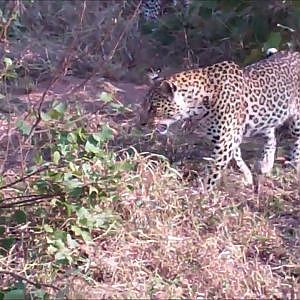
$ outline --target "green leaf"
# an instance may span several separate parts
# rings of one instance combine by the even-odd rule
[[[100,142],[104,142],[112,139],[113,137],[113,132],[111,128],[107,125],[103,125],[100,132],[92,134],[92,137],[95,141]]]
[[[113,97],[111,93],[108,93],[104,91],[102,93],[101,91],[100,97],[99,95],[100,100],[106,103],[112,102],[113,101]]]
[[[59,102],[61,103],[56,103],[54,104],[53,109],[61,114],[61,115],[64,114],[65,110],[66,112],[66,107],[67,107],[65,103]]]
[[[85,175],[89,175],[91,172],[91,167],[90,163],[83,163],[82,166],[82,170]]]
[[[85,242],[89,242],[92,241],[92,238],[89,232],[85,231],[82,230],[81,235],[82,237]]]
[[[0,236],[4,234],[5,230],[5,226],[0,226]]]
[[[107,125],[103,125],[102,128],[101,132],[100,134],[103,141],[107,141],[112,139],[113,137],[113,132],[111,128]]]
[[[54,245],[58,250],[62,250],[66,248],[66,246],[64,242],[65,241],[60,240],[62,239],[57,239],[55,240],[54,241]],[[67,234],[66,235],[67,237]]]
[[[151,22],[147,21],[141,24],[141,28],[140,29],[142,34],[145,35],[153,33],[156,29],[157,28],[157,24],[154,23],[150,21]]]
[[[58,261],[60,263],[64,264],[69,262],[70,263],[71,263],[73,259],[72,258],[68,253],[62,252],[60,251],[56,253],[55,256],[56,261]]]
[[[5,250],[9,250],[15,242],[15,239],[11,237],[7,237],[9,238],[0,239],[0,248],[4,248]]]
[[[82,207],[80,207],[77,211],[76,213],[79,219],[84,218],[90,217],[90,213],[89,212],[86,208]]]
[[[65,188],[75,196],[82,192],[82,187],[84,186],[83,182],[76,178],[72,178],[74,179],[66,180],[65,179],[64,184]],[[73,190],[76,190],[75,195]]]
[[[73,240],[70,234],[68,234],[67,237],[67,242],[68,248],[73,249],[77,247],[78,245],[78,244],[74,238]]]
[[[74,173],[76,173],[78,169],[76,165],[72,162],[69,162],[69,166],[70,170]]]
[[[33,298],[33,299],[40,300],[48,299],[47,295],[48,297],[48,295],[45,290],[41,289],[37,289],[39,290],[35,290],[31,291],[31,295],[35,296]]]
[[[120,112],[124,111],[124,105],[119,103],[111,103],[111,107],[113,108],[115,112]]]
[[[55,109],[51,109],[47,114],[49,115],[50,119],[55,120],[61,119],[60,118],[64,115]]]
[[[4,57],[3,62],[5,63],[6,67],[8,67],[12,65],[13,63],[12,59],[7,57]]]
[[[73,231],[76,236],[80,236],[82,231],[81,228],[76,225],[72,225],[71,228],[72,232]]]
[[[25,296],[24,289],[14,289],[9,291],[4,294],[4,300],[20,300],[25,299]]]
[[[56,253],[58,249],[52,245],[49,245],[47,249],[47,250],[50,255],[52,255]]]
[[[61,157],[59,151],[55,151],[53,154],[53,162],[56,164],[58,164],[60,160]]]
[[[64,240],[65,241],[67,237],[67,233],[61,230],[56,230],[54,234],[54,236],[57,241],[62,240]]]
[[[25,223],[27,219],[26,213],[22,210],[19,210],[15,211],[15,212],[13,216],[13,219],[19,224]]]
[[[102,132],[97,132],[99,133],[93,133],[92,135],[93,139],[97,141],[97,142],[101,142],[103,140],[102,136]]]
[[[25,290],[25,284],[23,282],[19,281],[15,284],[14,289],[20,289]]]
[[[84,188],[82,187],[76,187],[71,189],[70,189],[69,193],[70,197],[73,197],[79,199],[84,193]],[[83,185],[82,183],[81,185]]]
[[[28,124],[23,120],[17,120],[16,125],[19,130],[20,130],[23,135],[29,135],[29,134],[31,130],[32,126]]]
[[[84,141],[86,138],[86,134],[85,130],[81,127],[79,129],[78,127],[76,132],[78,136],[81,140],[82,141]]]
[[[115,169],[118,170],[130,171],[133,170],[134,166],[132,162],[128,161],[123,161],[119,162],[120,163],[114,165]]]
[[[254,31],[254,34],[257,40],[257,42],[261,42],[265,41],[270,31],[269,23],[267,18],[263,18],[259,13],[254,16],[253,17],[252,21],[252,25],[251,25]]]
[[[88,140],[85,145],[85,149],[88,153],[92,153],[97,154],[100,152],[100,148],[96,146]]]
[[[51,119],[52,121],[52,118],[48,113],[42,112],[41,112],[40,116],[41,114],[41,119],[46,122],[50,121]]]
[[[77,137],[76,133],[72,132],[70,132],[67,137],[67,140],[71,143],[77,143]]]
[[[48,233],[53,233],[53,229],[50,225],[46,224],[44,224],[44,227],[43,225],[45,231]]]
[[[167,46],[171,44],[175,41],[175,39],[174,35],[169,32],[165,30],[158,30],[160,31],[155,31],[154,34],[155,39],[157,39],[162,45]]]
[[[66,203],[64,203],[64,205],[66,208],[66,212],[68,217],[72,216],[71,215],[75,210],[75,205]]]

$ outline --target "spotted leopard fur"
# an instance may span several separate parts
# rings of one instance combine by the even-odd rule
[[[154,124],[160,133],[166,133],[170,125],[179,120],[191,119],[198,124],[204,134],[211,140],[213,147],[212,159],[205,182],[206,189],[210,191],[214,188],[222,173],[231,159],[235,160],[238,167],[244,175],[247,184],[253,184],[252,173],[242,158],[241,154],[240,145],[244,137],[254,136],[258,134],[265,136],[266,140],[262,156],[255,166],[262,173],[269,173],[273,166],[276,147],[275,129],[284,123],[288,123],[290,132],[295,138],[290,158],[299,165],[300,156],[300,53],[291,51],[282,51],[273,54],[269,57],[243,68],[233,62],[226,61],[211,66],[180,72],[165,78],[156,79],[143,101],[141,119],[142,124]]]
[[[160,16],[162,16],[166,6],[170,5],[170,3],[172,7],[176,7],[180,8],[182,6],[184,10],[184,12],[187,12],[190,5],[191,0],[171,0],[173,1],[167,0],[142,0],[141,7],[141,14],[146,21],[156,22],[159,20]]]

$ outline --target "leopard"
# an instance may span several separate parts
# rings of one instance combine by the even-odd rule
[[[257,159],[254,168],[255,172],[262,174],[270,174],[274,164],[277,140],[275,135],[276,129],[283,125],[287,126],[293,140],[290,156],[291,162],[299,167],[300,154],[300,53],[292,50],[284,50],[280,51],[274,51],[264,58],[246,66],[241,66],[233,61],[224,61],[204,67],[185,70],[166,76],[153,76],[153,81],[141,103],[140,122],[141,126],[149,126],[160,134],[168,134],[170,126],[179,121],[192,120],[206,137],[212,142],[212,152],[204,181],[205,192],[210,192],[214,190],[230,161],[234,160],[238,168],[243,175],[245,184],[253,186],[253,174],[242,157],[241,150],[241,144],[245,138],[261,135],[265,140],[261,157]]]
[[[167,0],[142,0],[141,3],[141,8],[140,12],[142,16],[146,21],[151,22],[157,23],[169,6],[180,9],[182,7],[185,14],[187,13],[189,8],[191,4],[191,0],[171,0],[173,1]]]

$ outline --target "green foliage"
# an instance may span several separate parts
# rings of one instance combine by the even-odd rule
[[[7,300],[16,300],[16,299],[20,300],[25,299],[25,290],[23,289],[17,288],[19,289],[11,289],[10,291],[6,292],[4,292],[0,293],[0,299]]]
[[[156,27],[149,28],[150,24],[142,26],[142,33],[148,35],[156,47],[163,49],[167,46],[172,50],[172,55],[176,57],[181,55],[188,50],[194,54],[194,60],[205,49],[211,50],[219,48],[230,47],[232,52],[229,54],[238,58],[244,63],[254,60],[264,55],[264,51],[270,47],[281,48],[293,47],[297,46],[297,37],[294,29],[298,27],[300,12],[298,1],[279,1],[275,2],[265,1],[219,1],[193,0],[186,15],[182,14],[179,9],[165,14],[160,19]]]
[[[1,291],[0,289],[0,300],[12,300],[21,299],[19,300],[25,299],[25,295],[26,289],[24,284],[20,281],[15,284],[9,289],[5,291]]]
[[[34,171],[38,168],[47,167],[45,171],[41,172],[26,186],[26,193],[41,197],[45,196],[48,201],[45,205],[39,205],[7,212],[5,216],[0,218],[0,255],[6,255],[19,238],[13,234],[7,235],[7,226],[11,227],[23,225],[30,220],[34,220],[35,228],[43,237],[43,244],[47,244],[44,250],[53,260],[53,267],[62,265],[79,264],[83,262],[85,258],[81,256],[80,247],[83,243],[93,243],[94,234],[104,232],[114,233],[121,224],[121,218],[117,212],[107,208],[112,203],[118,202],[120,198],[119,187],[124,184],[124,177],[128,177],[129,172],[133,170],[134,164],[129,160],[119,160],[114,152],[108,150],[108,143],[113,140],[113,131],[108,125],[104,125],[95,132],[88,132],[84,126],[83,117],[79,112],[71,113],[65,104],[55,101],[50,109],[42,114],[42,120],[44,128],[49,128],[49,142],[44,144],[36,156],[36,165],[30,171]],[[25,290],[12,288],[10,291],[4,292],[0,295],[3,299],[22,298]],[[35,298],[44,299],[47,294],[42,290],[34,290]],[[27,135],[26,125],[21,119],[18,124],[21,133]],[[44,158],[45,151],[49,153],[50,160]],[[40,250],[36,249],[32,255],[36,256]],[[133,187],[127,183],[129,192]],[[23,194],[25,190],[20,189],[18,193]]]
[[[51,155],[51,162],[44,161],[42,153],[37,154],[37,163],[51,166],[31,184],[34,194],[49,194],[53,196],[50,202],[53,210],[59,209],[66,219],[62,220],[65,228],[61,229],[56,223],[53,224],[46,219],[41,227],[47,235],[48,253],[54,255],[56,263],[73,263],[76,258],[74,249],[78,246],[78,241],[91,242],[93,238],[93,230],[101,230],[114,229],[120,223],[120,218],[116,213],[102,208],[99,204],[108,201],[115,201],[119,200],[118,187],[125,172],[132,170],[133,165],[125,161],[117,161],[116,156],[113,152],[107,150],[107,143],[113,139],[112,129],[107,125],[103,125],[99,132],[89,133],[77,122],[74,116],[68,113],[66,105],[55,101],[51,108],[42,114],[42,119],[51,129],[51,137],[52,143],[46,146]],[[19,212],[18,219],[26,218]],[[80,114],[75,117],[80,119]]]
[[[10,8],[12,8],[9,2],[10,1],[4,1],[4,3],[0,3],[0,17],[1,21],[0,30],[1,34],[5,36],[2,37],[8,38],[6,37],[11,37],[15,38],[20,36],[25,29],[24,25],[20,22],[20,13],[18,9],[16,9],[17,7],[13,10]]]
[[[0,75],[2,80],[5,80],[14,79],[17,77],[16,70],[16,66],[12,59],[8,57],[5,56],[2,61],[4,66],[2,67]]]
[[[5,229],[7,224],[10,224],[10,226],[16,226],[21,224],[25,224],[27,219],[26,213],[25,211],[20,209],[16,209],[11,215],[7,216],[1,216],[0,218],[0,257],[2,256],[1,255],[7,253],[15,243],[17,239],[13,236],[7,236],[6,231]]]
[[[125,108],[123,104],[120,102],[116,102],[112,94],[103,91],[99,96],[100,101],[104,102],[104,103],[109,105],[112,111],[116,113],[120,113],[124,112]]]
[[[19,119],[18,121],[17,119],[16,126],[20,131],[23,135],[29,135],[32,126],[28,124],[28,123],[23,120]]]

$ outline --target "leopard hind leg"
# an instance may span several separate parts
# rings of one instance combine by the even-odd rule
[[[289,125],[289,130],[294,139],[295,139],[293,143],[291,151],[289,157],[294,165],[297,166],[300,164],[300,114],[298,115],[296,115],[290,120]]]
[[[262,157],[256,164],[255,167],[255,171],[259,173],[260,174],[270,174],[272,170],[274,164],[276,148],[276,143],[275,128],[273,127],[268,129],[264,132],[264,136],[266,140],[266,141],[264,145]]]

